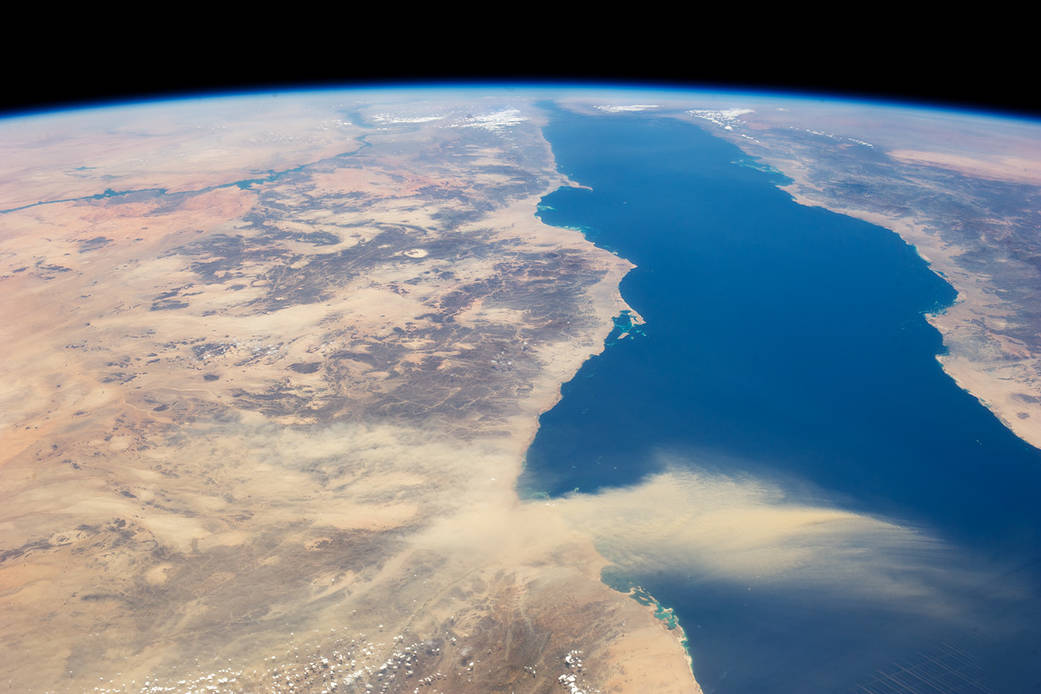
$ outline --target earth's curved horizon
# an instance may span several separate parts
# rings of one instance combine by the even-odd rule
[[[479,85],[304,90],[90,106],[0,117],[0,341],[6,357],[0,407],[0,599],[5,617],[0,677],[12,691],[645,692],[749,691],[754,678],[717,672],[724,655],[750,649],[759,636],[702,629],[695,605],[633,584],[644,578],[718,590],[755,585],[764,615],[803,590],[887,617],[892,625],[964,650],[962,634],[983,632],[971,672],[959,655],[920,648],[961,674],[945,691],[1013,691],[1041,676],[1021,655],[1041,648],[1029,616],[1039,611],[1033,562],[1041,528],[1028,503],[996,486],[970,510],[980,521],[948,522],[946,507],[874,495],[870,471],[849,459],[852,492],[804,469],[694,438],[644,449],[645,471],[614,485],[579,455],[555,461],[605,482],[564,494],[517,496],[517,482],[543,415],[568,398],[567,383],[596,355],[654,337],[663,320],[694,321],[694,314],[664,316],[645,290],[619,291],[636,264],[663,273],[652,257],[637,260],[617,250],[604,221],[552,222],[580,212],[626,218],[591,206],[641,204],[621,186],[641,146],[700,128],[689,160],[653,159],[692,181],[725,181],[729,165],[752,184],[785,191],[788,205],[824,209],[894,231],[956,292],[957,300],[911,319],[938,331],[942,370],[1004,425],[969,412],[1002,475],[1025,496],[1035,494],[1041,446],[1041,122],[986,113],[804,96],[663,89]],[[912,647],[894,636],[894,648],[843,665],[849,691],[897,691],[890,663],[929,679],[928,666],[896,657]],[[610,121],[620,128],[577,169],[560,123],[569,117],[576,133]],[[910,459],[924,471],[959,469],[967,482],[983,472],[977,457],[938,460],[926,453]],[[763,659],[762,677],[831,688],[836,682]],[[639,223],[677,226],[692,216],[663,198]],[[559,190],[584,191],[574,211],[552,210]],[[728,221],[706,207],[704,225],[727,238]],[[718,424],[754,432],[753,413]],[[789,342],[818,339],[793,327]],[[551,474],[532,482],[551,489]]]

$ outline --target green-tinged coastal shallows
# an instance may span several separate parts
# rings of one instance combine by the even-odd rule
[[[651,609],[656,619],[662,621],[669,630],[675,633],[686,654],[687,661],[693,673],[693,661],[688,638],[673,608],[665,606],[643,587],[639,585],[619,571],[614,567],[606,567],[601,574],[601,580],[612,589],[628,595],[634,600],[640,604]]]

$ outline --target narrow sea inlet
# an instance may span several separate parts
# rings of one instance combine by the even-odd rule
[[[622,296],[647,322],[634,330],[627,316],[619,317],[604,353],[588,361],[563,391],[561,403],[543,415],[519,485],[524,495],[545,494],[594,518],[613,518],[626,527],[603,520],[602,550],[631,584],[642,586],[662,607],[671,608],[687,633],[696,677],[707,692],[873,691],[871,683],[894,668],[919,668],[952,692],[1027,691],[1041,682],[1041,603],[1036,586],[1041,585],[1041,452],[1020,441],[971,395],[959,389],[938,365],[943,339],[923,318],[953,303],[955,291],[894,233],[858,220],[792,202],[778,174],[751,165],[739,149],[678,118],[629,114],[586,116],[546,105],[552,119],[544,130],[563,173],[588,188],[562,188],[544,199],[540,215],[550,225],[582,228],[589,239],[638,265],[621,283]],[[672,520],[640,524],[642,503],[648,516]]]

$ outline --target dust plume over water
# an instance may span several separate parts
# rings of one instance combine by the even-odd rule
[[[924,315],[944,310],[956,294],[897,234],[852,218],[796,204],[780,187],[787,179],[751,165],[740,149],[678,119],[633,114],[585,115],[547,106],[553,116],[545,129],[563,172],[589,189],[564,188],[545,198],[539,215],[548,223],[582,229],[588,238],[637,265],[621,283],[622,298],[646,320],[639,333],[618,341],[590,360],[563,389],[560,404],[542,416],[519,485],[526,497],[549,496],[576,524],[594,529],[602,553],[617,565],[605,575],[613,585],[638,584],[675,613],[687,633],[696,676],[706,691],[753,692],[849,689],[903,658],[946,641],[981,659],[986,685],[1015,692],[1039,677],[1032,651],[1040,642],[1037,551],[1041,516],[1032,496],[1041,485],[1041,452],[1023,442],[943,372],[936,358],[943,341]]]

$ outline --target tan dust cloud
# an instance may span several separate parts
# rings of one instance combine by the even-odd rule
[[[673,467],[632,487],[606,490],[593,495],[575,494],[554,504],[569,521],[593,534],[604,556],[623,570],[637,575],[642,571],[670,571],[743,584],[810,589],[845,600],[867,601],[942,616],[957,617],[961,607],[956,596],[986,580],[986,569],[972,564],[961,550],[920,529],[822,504],[795,499],[780,486],[748,477],[734,477]]]

